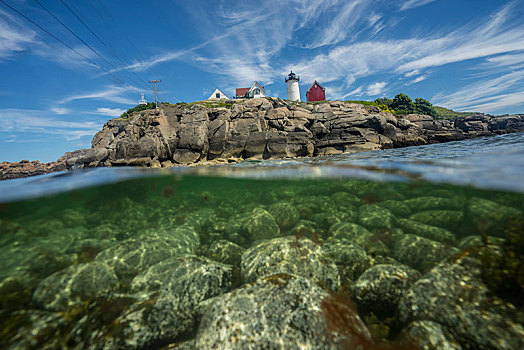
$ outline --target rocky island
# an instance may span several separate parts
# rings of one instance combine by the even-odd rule
[[[411,114],[398,116],[382,111],[379,107],[339,101],[325,101],[317,103],[299,103],[271,97],[231,101],[204,101],[187,104],[160,104],[159,108],[137,112],[126,117],[109,120],[93,138],[91,148],[68,152],[53,163],[47,165],[48,172],[69,169],[96,167],[125,166],[169,167],[176,165],[228,163],[249,159],[273,159],[327,155],[384,149],[460,140],[475,137],[524,131],[524,114],[496,116],[477,114],[446,119],[435,118],[429,115]],[[30,170],[20,171],[22,163],[3,163],[1,179],[33,175]],[[41,174],[41,169],[33,174]]]

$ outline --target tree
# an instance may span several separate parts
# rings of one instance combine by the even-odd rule
[[[438,112],[436,110],[430,102],[424,99],[420,98],[416,98],[414,103],[415,107],[417,113],[422,114],[429,115],[435,118],[436,117],[438,116]]]
[[[409,96],[405,95],[406,94],[398,93],[394,98],[391,104],[390,103],[390,107],[396,110],[401,113],[405,113],[407,114],[416,112],[415,111],[415,105]]]
[[[385,97],[380,97],[382,98],[377,98],[375,101],[377,104],[382,105],[389,107],[391,104],[393,100]]]

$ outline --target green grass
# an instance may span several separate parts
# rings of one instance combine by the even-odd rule
[[[378,102],[372,101],[368,101],[350,100],[345,100],[347,101],[343,101],[343,102],[360,104],[368,106],[375,106],[379,107],[382,111],[387,112],[394,114],[397,114],[397,111],[388,107],[388,106],[381,104],[376,103]]]
[[[463,117],[478,114],[477,112],[457,112],[450,109],[444,107],[434,106],[440,118],[446,119],[450,119],[462,116]]]

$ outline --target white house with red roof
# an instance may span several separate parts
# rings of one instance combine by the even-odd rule
[[[237,88],[236,90],[236,94],[235,98],[254,98],[265,97],[266,95],[264,86],[262,86],[256,81],[255,80],[251,87],[247,88]]]

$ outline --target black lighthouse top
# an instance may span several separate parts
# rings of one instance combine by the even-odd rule
[[[295,80],[298,81],[300,80],[299,76],[294,73],[291,71],[287,78],[286,77],[285,82],[287,82],[291,80]]]

